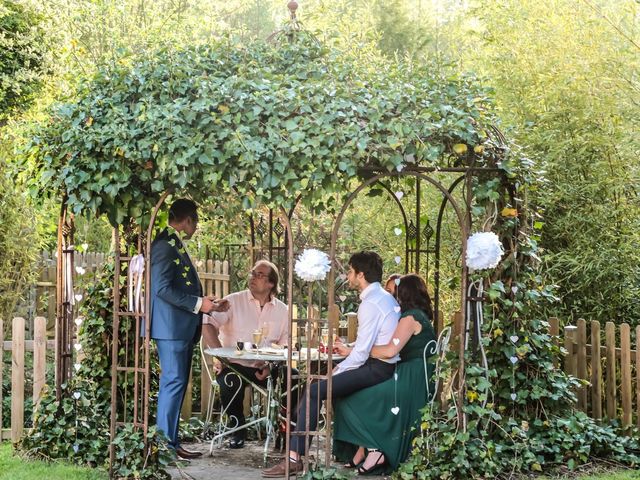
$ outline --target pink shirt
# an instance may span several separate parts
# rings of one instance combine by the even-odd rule
[[[221,346],[229,348],[235,348],[238,341],[253,342],[253,331],[263,329],[264,334],[263,343],[268,346],[273,343],[285,346],[288,342],[288,336],[289,326],[287,305],[273,296],[261,310],[259,300],[256,300],[248,289],[239,292],[233,293],[225,297],[231,303],[228,312],[213,312],[209,315],[203,315],[203,324],[212,324],[218,329]],[[235,363],[248,364],[239,361]]]

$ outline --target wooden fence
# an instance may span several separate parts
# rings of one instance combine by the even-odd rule
[[[25,352],[33,353],[33,374],[31,381],[33,404],[36,405],[46,381],[46,370],[47,366],[46,351],[54,349],[54,340],[47,340],[46,327],[46,318],[37,316],[34,323],[34,338],[30,340],[25,340],[26,323],[24,318],[19,317],[12,320],[12,341],[6,341],[3,337],[4,327],[2,319],[0,319],[0,360],[4,358],[4,351],[11,351],[11,367],[8,373],[11,377],[11,429],[0,429],[0,440],[10,439],[15,442],[21,437],[24,426],[25,386],[26,373],[25,368]],[[3,361],[0,361],[0,387],[2,386],[5,366]],[[3,399],[2,388],[0,388],[0,419],[3,419]]]
[[[560,336],[558,319],[550,318],[550,332],[568,353],[564,360],[563,368],[568,373],[588,383],[577,389],[578,407],[596,420],[609,419],[618,419],[623,427],[640,426],[640,325],[635,330],[635,349],[631,349],[631,328],[625,323],[617,326],[611,322],[606,323],[603,345],[599,322],[579,320],[576,326],[566,326]],[[4,352],[11,351],[11,369],[6,369],[4,362],[0,362],[0,386],[4,375],[11,375],[11,429],[0,429],[0,439],[20,439],[24,426],[25,391],[32,389],[33,404],[37,403],[46,379],[47,361],[53,361],[54,340],[47,338],[46,319],[38,316],[34,321],[33,339],[25,339],[26,325],[24,318],[14,318],[12,324],[12,337],[10,341],[3,338],[3,324],[0,318],[0,359]],[[203,267],[200,275],[207,294],[213,293],[219,296],[228,295],[228,263],[208,261]],[[211,391],[211,382],[204,369],[200,379],[192,376],[182,412],[184,418],[189,418],[193,413],[192,388],[196,381],[200,383],[200,405],[206,407]],[[355,335],[356,325],[355,314],[348,314],[346,323],[339,333],[352,339]],[[25,354],[33,355],[32,378],[25,369]],[[2,417],[2,391],[0,387],[0,420]]]
[[[635,328],[635,349],[631,349],[631,328],[626,322],[617,326],[612,322],[607,322],[604,331],[604,345],[602,344],[601,325],[595,321],[588,322],[580,318],[575,326],[565,326],[563,334],[563,345],[568,353],[564,360],[564,370],[571,375],[589,383],[577,389],[578,408],[597,420],[607,419],[611,420],[618,419],[622,428],[628,428],[634,425],[640,427],[640,325]],[[553,317],[550,321],[552,335],[558,335],[559,321]]]

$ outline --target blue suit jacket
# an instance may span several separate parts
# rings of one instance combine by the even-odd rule
[[[202,287],[195,268],[182,248],[181,240],[174,234],[165,229],[154,239],[151,248],[151,338],[169,340],[192,340],[196,342],[199,338],[201,329],[202,313],[193,313],[198,298],[202,296]]]

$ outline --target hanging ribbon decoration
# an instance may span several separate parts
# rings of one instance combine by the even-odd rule
[[[64,277],[64,285],[65,299],[70,306],[76,305],[76,301],[74,291],[73,281],[72,256],[73,245],[68,245],[64,245],[62,256]]]
[[[467,241],[466,264],[470,271],[492,269],[498,265],[504,253],[504,249],[499,237],[494,233],[489,231],[475,233],[469,237]],[[483,322],[483,279],[470,282],[467,293],[466,320],[465,350],[468,350],[470,335],[472,328],[474,337],[477,341],[477,346],[479,350],[486,380],[489,384],[489,368],[485,350],[481,339]],[[493,392],[489,389],[486,396],[481,405],[485,407],[489,399],[489,395],[493,396]],[[472,317],[476,319],[472,323]]]
[[[128,311],[136,313],[144,313],[144,303],[142,299],[142,287],[144,280],[145,257],[141,254],[137,254],[131,258],[129,265],[128,278],[128,285],[127,289],[128,293]]]

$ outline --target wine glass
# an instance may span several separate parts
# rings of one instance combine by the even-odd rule
[[[323,328],[321,331],[321,338],[322,344],[326,347],[328,346],[329,338],[329,329],[327,328]]]
[[[263,330],[261,329],[257,329],[252,332],[253,342],[258,350],[261,345],[263,334]]]

